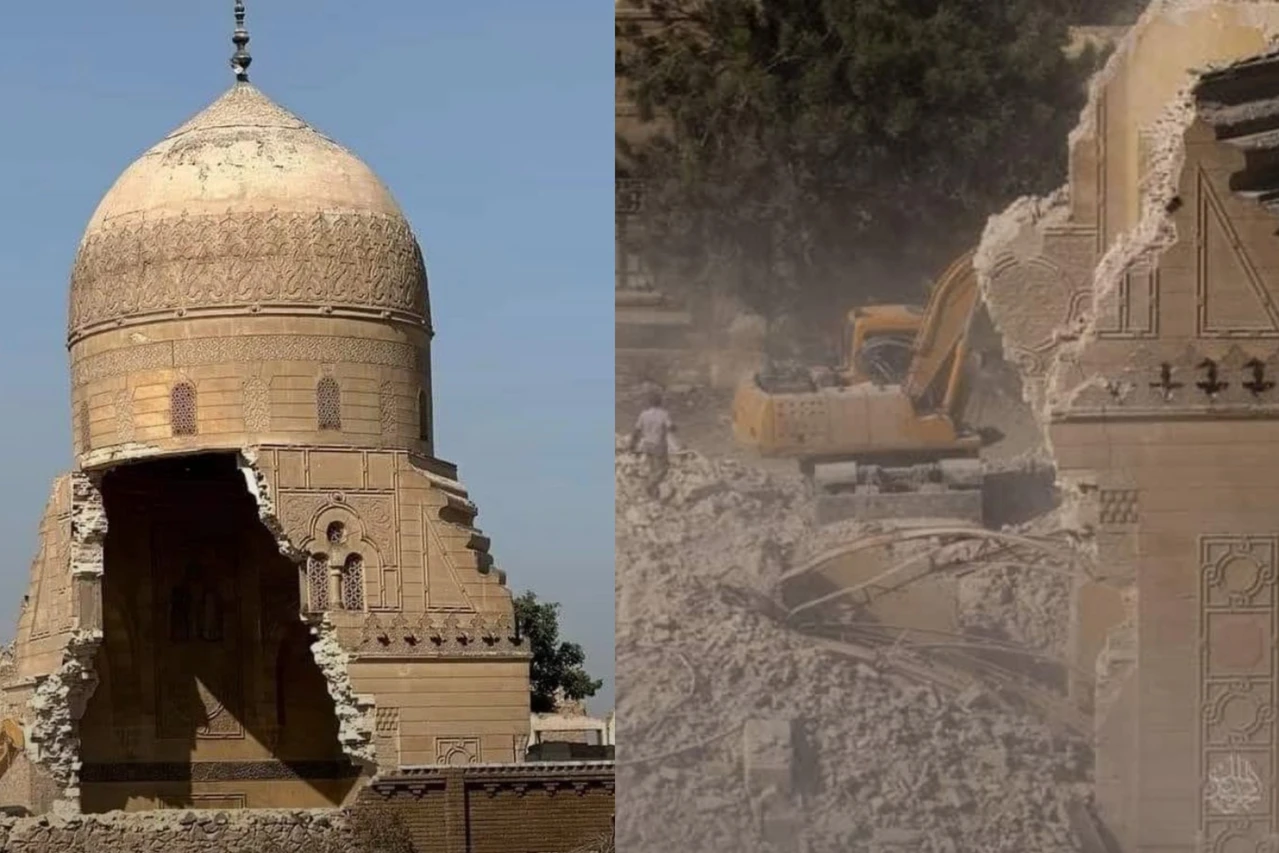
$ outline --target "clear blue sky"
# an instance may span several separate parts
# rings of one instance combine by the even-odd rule
[[[513,586],[563,603],[563,632],[586,647],[591,671],[608,679],[596,709],[611,707],[613,658],[613,6],[602,0],[380,0],[374,4],[327,0],[247,0],[253,82],[264,92],[361,156],[391,187],[418,233],[427,256],[435,327],[434,384],[438,454],[456,463],[481,512],[479,520]],[[0,635],[9,636],[36,543],[35,532],[51,479],[71,460],[65,325],[68,275],[82,230],[102,194],[133,159],[229,87],[233,0],[64,0],[8,4],[0,63],[0,201],[0,288],[9,320],[0,341],[0,391],[5,474],[0,516]]]

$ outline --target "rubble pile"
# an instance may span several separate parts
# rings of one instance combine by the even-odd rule
[[[898,829],[922,832],[919,851],[1076,851],[1067,812],[1090,797],[1090,756],[1086,745],[1056,732],[1044,722],[1015,714],[968,694],[957,696],[841,653],[787,627],[771,597],[776,578],[793,556],[811,547],[807,494],[800,478],[774,477],[736,463],[683,453],[676,456],[656,501],[646,494],[643,462],[626,452],[619,438],[617,462],[618,716],[622,729],[618,772],[628,806],[618,816],[619,847],[641,851],[764,850],[743,777],[743,724],[752,719],[794,720],[800,729],[794,797],[801,801],[803,839],[810,853],[867,849],[876,831]],[[1032,592],[1029,599],[1044,613],[1056,613],[1053,595]],[[855,527],[822,531],[822,538],[857,534]],[[1016,598],[1026,593],[1021,580],[1009,587]]]
[[[965,576],[956,586],[960,623],[966,632],[1019,646],[1046,656],[1063,657],[1066,651],[1070,585],[1066,577],[1040,574],[1017,566],[981,570]]]

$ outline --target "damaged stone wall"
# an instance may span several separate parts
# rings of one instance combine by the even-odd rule
[[[1094,673],[1097,798],[1113,831],[1128,845],[1174,848],[1260,843],[1277,831],[1268,818],[1242,817],[1253,807],[1206,798],[1225,768],[1243,768],[1243,784],[1266,796],[1261,767],[1273,766],[1269,725],[1234,732],[1232,718],[1197,709],[1237,702],[1265,717],[1269,702],[1227,686],[1218,660],[1252,675],[1248,643],[1213,626],[1232,624],[1244,599],[1217,600],[1225,566],[1250,566],[1263,580],[1247,594],[1257,607],[1274,608],[1272,541],[1279,493],[1269,487],[1269,448],[1279,435],[1266,396],[1279,325],[1269,304],[1279,292],[1273,216],[1234,192],[1245,158],[1226,143],[1202,94],[1205,73],[1266,51],[1279,33],[1279,3],[1155,0],[1091,84],[1089,102],[1070,140],[1070,185],[1047,199],[1022,199],[990,221],[975,261],[984,296],[1057,466],[1071,526],[1096,555],[1092,577],[1078,579],[1072,594],[1072,652],[1077,667]],[[1279,75],[1249,77],[1254,96],[1279,94]],[[1254,676],[1269,685],[1276,675],[1263,667]],[[1273,630],[1240,622],[1239,632]],[[1216,650],[1201,661],[1200,648]]]
[[[372,765],[378,745],[397,745],[395,760],[405,765],[444,763],[463,755],[474,761],[518,761],[527,735],[528,649],[515,630],[511,593],[489,552],[490,541],[474,523],[478,511],[450,463],[400,452],[371,450],[345,451],[266,446],[241,452],[241,469],[259,506],[259,517],[276,538],[281,552],[300,562],[324,554],[332,565],[342,555],[359,554],[363,567],[363,609],[334,606],[307,616],[313,632],[312,652],[325,677],[338,714],[344,751],[359,764]],[[448,673],[458,687],[445,693],[428,690],[426,679]],[[462,721],[472,706],[485,729]]]
[[[35,561],[15,643],[13,664],[6,674],[5,690],[10,717],[24,728],[29,780],[26,792],[13,792],[26,808],[78,809],[80,756],[77,724],[98,682],[92,663],[102,640],[101,609],[101,582],[107,521],[101,494],[92,478],[83,472],[65,476],[56,483],[41,528],[41,548]],[[48,787],[53,786],[58,792],[55,802],[48,802]]]
[[[351,760],[369,769],[377,766],[374,725],[374,703],[371,698],[357,695],[351,684],[349,670],[350,657],[339,641],[331,621],[322,620],[311,629],[314,640],[310,648],[314,659],[324,677],[339,723],[339,739],[344,751]],[[298,565],[304,565],[309,556],[306,550],[295,545],[278,513],[269,477],[258,464],[259,454],[257,448],[244,448],[238,456],[238,466],[245,479],[247,489],[257,505],[259,519],[276,540],[280,553]]]
[[[0,817],[0,849],[14,853],[61,853],[65,851],[102,851],[112,853],[151,853],[161,850],[171,853],[348,853],[356,850],[344,814],[330,811],[263,811],[247,812],[198,812],[166,811],[16,819]]]

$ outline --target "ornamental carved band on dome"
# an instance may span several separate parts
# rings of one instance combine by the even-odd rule
[[[419,324],[429,323],[426,274],[422,253],[407,223],[395,217],[367,213],[293,214],[274,211],[254,214],[191,215],[108,226],[88,236],[81,247],[72,274],[69,337],[72,341],[102,328],[155,319],[156,315],[299,308],[346,309]]]

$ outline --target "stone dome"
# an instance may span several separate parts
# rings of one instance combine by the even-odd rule
[[[121,459],[234,447],[275,445],[397,448],[431,453],[430,320],[424,259],[409,224],[385,185],[361,160],[241,80],[215,102],[155,145],[125,170],[96,208],[79,246],[71,277],[68,329],[74,428],[79,463],[87,468]]]
[[[83,237],[72,274],[68,337],[71,343],[100,330],[171,317],[279,312],[366,315],[430,327],[425,272],[420,250],[404,215],[384,184],[363,162],[243,81],[129,165],[99,204]]]

